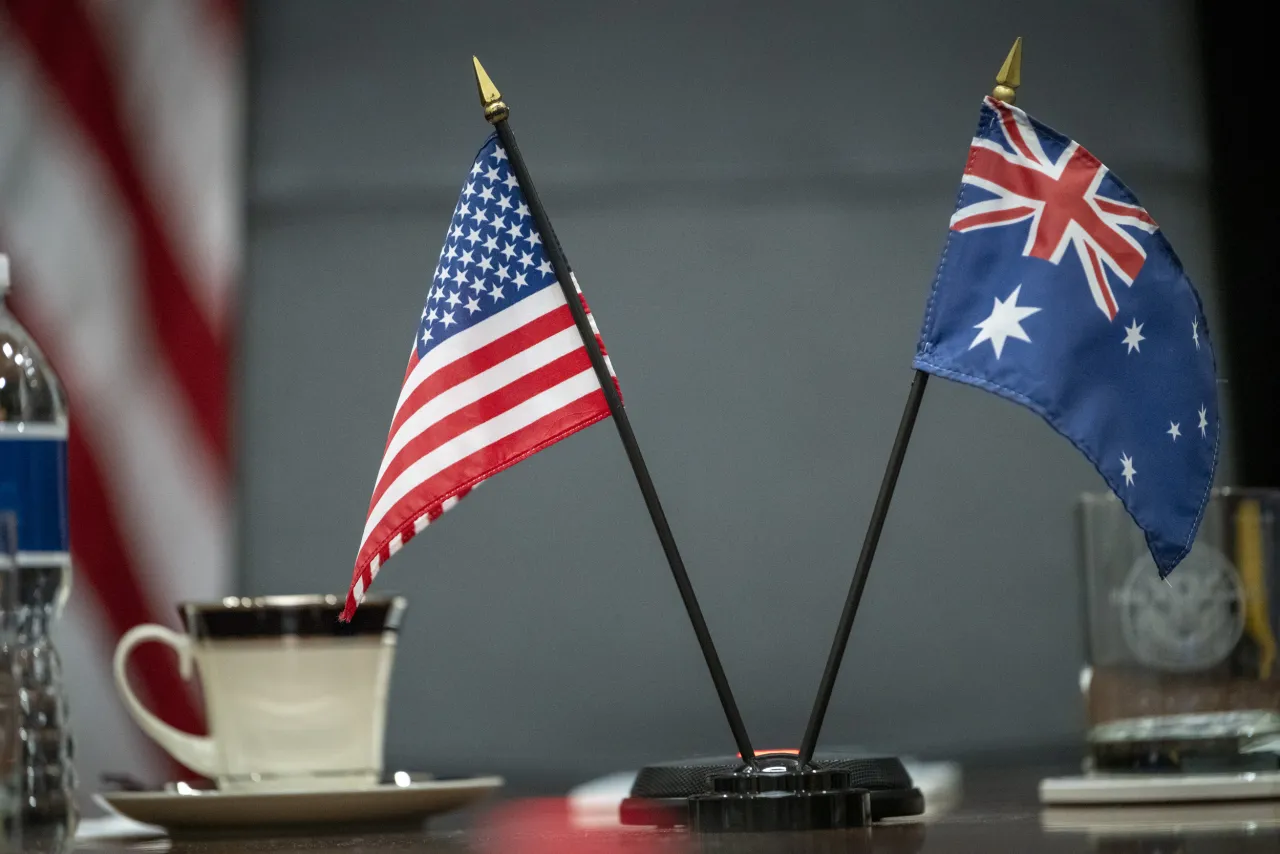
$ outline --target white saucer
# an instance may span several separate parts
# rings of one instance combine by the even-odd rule
[[[1274,801],[1254,801],[1239,802],[1142,804],[1122,804],[1095,806],[1076,805],[1045,808],[1040,815],[1041,827],[1047,831],[1083,832],[1106,838],[1131,837],[1135,838],[1196,833],[1245,832],[1266,828],[1280,827],[1280,805]]]
[[[105,808],[134,820],[173,832],[246,830],[273,827],[368,824],[375,825],[422,823],[428,817],[465,806],[502,787],[503,778],[491,776],[451,780],[429,780],[401,786],[392,784],[362,789],[323,792],[309,791],[239,792],[197,791],[181,794],[169,791],[125,791],[104,793],[94,796]]]
[[[1093,774],[1070,777],[1047,778],[1041,781],[1039,791],[1041,803],[1051,805],[1116,804],[1142,804],[1260,800],[1280,798],[1280,771],[1207,774]]]

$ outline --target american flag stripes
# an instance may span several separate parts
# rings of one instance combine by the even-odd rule
[[[481,481],[611,414],[587,351],[506,154],[495,134],[481,146],[462,190],[421,315],[367,515],[344,614],[349,619],[386,561]],[[591,325],[603,353],[603,343],[588,310]]]
[[[176,601],[219,599],[228,592],[231,505],[228,389],[241,241],[241,21],[236,0],[0,0],[0,246],[15,264],[10,305],[38,341],[65,384],[69,401],[69,507],[75,582],[58,638],[76,727],[93,736],[77,740],[77,767],[89,790],[103,771],[125,771],[146,779],[171,779],[175,771],[125,714],[110,680],[111,651],[121,633],[144,621],[176,626]],[[200,732],[202,716],[167,653],[157,647],[139,649],[134,680],[149,706],[176,726]]]

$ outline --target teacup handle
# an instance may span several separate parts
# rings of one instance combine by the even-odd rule
[[[200,774],[211,777],[217,774],[215,742],[212,738],[192,735],[168,725],[143,706],[130,686],[126,670],[126,665],[130,654],[137,645],[151,641],[160,642],[174,649],[179,658],[179,671],[184,680],[189,680],[193,672],[193,659],[190,638],[156,624],[144,624],[135,627],[124,634],[116,647],[113,664],[114,679],[128,710],[140,728],[180,763]]]

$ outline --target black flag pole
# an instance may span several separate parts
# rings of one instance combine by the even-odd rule
[[[755,764],[755,754],[707,625],[617,388],[579,295],[568,263],[537,193],[508,121],[509,109],[477,58],[473,57],[475,75],[486,120],[493,125],[515,174],[539,233],[544,241],[544,248],[569,306],[603,391],[605,398],[689,618],[740,754],[745,762]]]
[[[861,599],[923,397],[929,374],[917,369],[912,382],[906,403],[855,569],[851,584],[826,663],[797,758],[802,765],[808,764],[812,759]],[[1021,41],[1019,36],[1012,47],[996,77],[996,86],[991,93],[993,97],[1011,104],[1015,102],[1015,90],[1020,85]]]
[[[871,566],[929,376],[926,372],[917,370],[911,384],[907,400],[856,566],[851,584],[828,657],[798,756],[803,765],[812,759],[818,738],[860,603]]]

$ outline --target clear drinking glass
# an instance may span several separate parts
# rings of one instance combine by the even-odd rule
[[[1197,538],[1188,555],[1165,580],[1160,579],[1141,532],[1113,493],[1084,494],[1078,504],[1087,656],[1081,680],[1090,728],[1120,720],[1194,714],[1202,725],[1241,719],[1241,712],[1280,712],[1280,560],[1277,522],[1280,517],[1280,489],[1223,488],[1212,492]]]

